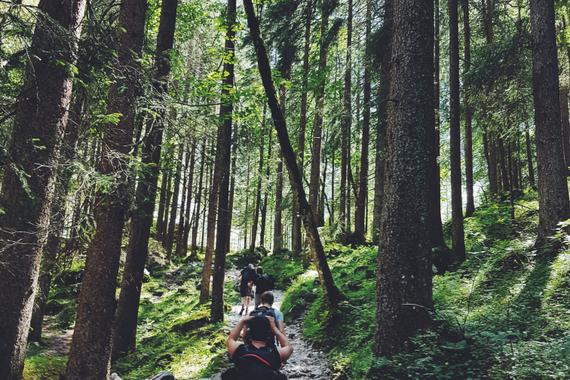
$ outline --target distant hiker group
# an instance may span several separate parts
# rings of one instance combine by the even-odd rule
[[[264,292],[270,291],[275,289],[275,280],[269,275],[263,273],[263,269],[260,267],[256,267],[252,264],[248,264],[240,273],[239,284],[239,288],[241,300],[241,309],[238,315],[247,315],[252,297],[255,301],[255,309],[261,304],[261,297]]]
[[[275,286],[275,282],[271,276],[264,274],[262,268],[255,268],[251,263],[241,271],[239,282],[241,301],[241,308],[239,315],[245,315],[229,334],[226,344],[231,360],[236,366],[223,373],[222,380],[275,380],[288,379],[279,370],[294,351],[285,334],[283,314],[277,308],[273,308],[274,296],[271,291]],[[248,313],[251,300],[255,288],[255,306],[252,312]]]

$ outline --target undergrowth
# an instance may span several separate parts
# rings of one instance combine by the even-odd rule
[[[553,255],[547,251],[537,252],[533,247],[538,205],[533,194],[527,194],[516,202],[513,222],[509,204],[489,203],[481,206],[473,216],[465,221],[467,260],[455,271],[434,277],[434,293],[435,315],[433,328],[414,337],[411,351],[389,358],[374,358],[372,353],[375,324],[375,275],[377,247],[349,248],[337,245],[327,245],[327,251],[335,281],[346,297],[335,316],[329,316],[325,311],[322,294],[314,270],[309,269],[294,282],[287,292],[282,307],[287,319],[294,319],[306,311],[303,333],[308,340],[328,351],[336,379],[554,379],[570,378],[570,250],[565,249]],[[563,232],[555,236],[559,240],[567,239]]]

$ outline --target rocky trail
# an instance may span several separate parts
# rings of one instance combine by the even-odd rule
[[[281,371],[287,375],[289,379],[309,379],[326,380],[331,379],[331,375],[330,366],[328,360],[323,352],[317,349],[303,339],[302,334],[303,315],[292,323],[285,326],[285,331],[290,342],[294,349],[293,354]],[[232,307],[230,312],[227,316],[229,326],[232,327],[239,322],[240,317],[239,312],[241,308],[241,304],[237,304]],[[279,290],[274,291],[275,300],[274,307],[280,310],[284,295],[283,291]],[[231,272],[228,275],[230,281],[235,281]],[[250,311],[253,309],[250,305]]]

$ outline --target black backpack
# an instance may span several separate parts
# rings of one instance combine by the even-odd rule
[[[237,365],[222,374],[222,380],[286,380],[287,376],[275,369],[270,362],[273,355],[279,355],[275,347],[267,347],[258,349],[252,346],[246,344],[240,348],[238,356],[231,359]]]
[[[275,281],[273,277],[265,274],[258,278],[257,282],[256,283],[257,288],[256,292],[261,295],[263,292],[273,290],[275,289]]]
[[[250,316],[254,317],[257,316],[265,316],[272,317],[275,321],[277,324],[277,320],[275,312],[273,308],[269,308],[265,306],[259,306],[251,312],[250,311]],[[270,332],[270,334],[263,340],[269,345],[275,345],[275,335]],[[246,343],[250,341],[249,337],[246,335],[244,339],[245,339]]]

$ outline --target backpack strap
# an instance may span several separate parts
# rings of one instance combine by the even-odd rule
[[[269,362],[257,354],[253,353],[249,353],[242,356],[243,357],[252,357],[256,359],[264,364],[270,368],[273,369],[273,368]]]

